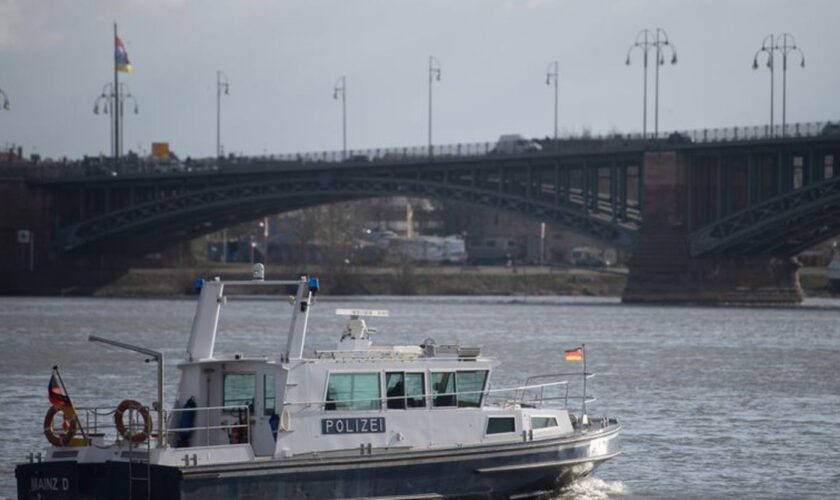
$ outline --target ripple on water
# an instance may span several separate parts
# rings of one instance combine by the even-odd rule
[[[586,342],[589,370],[600,373],[586,390],[598,400],[588,406],[591,414],[616,416],[623,425],[621,456],[602,465],[590,476],[561,493],[559,499],[642,498],[647,499],[836,497],[840,466],[837,439],[840,434],[840,326],[837,313],[840,300],[821,300],[805,308],[776,309],[628,306],[615,301],[583,298],[331,297],[312,310],[310,339],[313,346],[332,347],[345,322],[332,314],[336,307],[388,308],[392,317],[377,319],[377,342],[415,345],[430,336],[440,342],[479,346],[502,363],[493,376],[496,388],[521,384],[527,375],[580,369],[562,362],[563,350]],[[89,333],[165,351],[167,358],[166,404],[173,401],[179,372],[174,365],[182,358],[194,310],[193,300],[122,300],[106,299],[0,298],[0,345],[3,351],[0,373],[0,496],[15,496],[13,465],[46,445],[39,425],[48,407],[46,389],[52,365],[57,364],[74,401],[81,406],[113,407],[128,395],[149,404],[155,396],[155,365],[144,363],[141,357],[87,341]],[[284,346],[289,305],[244,299],[228,305],[220,325],[219,352],[257,354]],[[581,394],[573,379],[571,393]]]
[[[587,477],[573,483],[562,491],[556,498],[556,500],[603,500],[630,495],[630,489],[620,481],[605,481],[596,477]]]

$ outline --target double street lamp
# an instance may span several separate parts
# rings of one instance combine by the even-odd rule
[[[11,109],[10,108],[10,102],[8,97],[6,93],[1,89],[0,90],[0,98],[1,96],[3,100],[2,103],[2,109],[7,110]]]
[[[342,160],[347,160],[346,120],[346,76],[343,75],[337,79],[335,84],[333,98],[338,99],[340,95],[342,106]]]
[[[654,137],[658,137],[659,85],[659,67],[665,64],[665,52],[670,51],[672,65],[677,63],[677,56],[676,51],[673,45],[670,41],[667,32],[663,29],[657,27],[655,31],[644,29],[638,33],[635,41],[628,50],[626,60],[626,65],[630,65],[630,55],[634,48],[638,48],[643,54],[643,135],[647,138],[647,91],[648,53],[650,49],[655,49],[655,62],[656,66],[655,77],[655,124]]]
[[[804,69],[805,65],[804,54],[801,49],[797,47],[793,35],[787,33],[783,33],[775,36],[772,34],[766,36],[762,42],[761,48],[756,51],[752,66],[753,70],[757,70],[759,66],[758,62],[759,56],[763,53],[766,55],[767,61],[766,65],[770,71],[770,132],[771,138],[774,134],[774,70],[775,66],[774,55],[778,51],[782,56],[782,71],[783,75],[782,100],[782,136],[786,136],[786,80],[787,62],[789,54],[794,53],[799,53],[801,60],[800,66]]]
[[[432,136],[432,89],[434,80],[440,81],[441,75],[441,69],[439,61],[433,56],[429,56],[428,79],[428,155],[431,159],[433,155]]]
[[[98,115],[100,112],[105,113],[109,116],[110,127],[111,149],[112,157],[119,158],[122,154],[124,132],[125,128],[123,124],[124,118],[124,110],[126,101],[132,101],[134,114],[139,114],[139,107],[136,98],[132,95],[128,86],[124,83],[119,83],[115,90],[114,83],[108,83],[103,86],[101,94],[96,98],[93,112]],[[114,128],[118,125],[118,131]]]
[[[555,60],[548,66],[546,78],[546,84],[549,85],[554,84],[554,134],[553,136],[555,143],[558,138],[558,88],[559,66],[559,62]]]
[[[224,95],[229,95],[229,84],[227,76],[221,71],[217,69],[217,114],[216,155],[219,159],[222,155],[220,132],[221,128],[220,123],[221,118],[220,113],[222,91],[224,91]]]

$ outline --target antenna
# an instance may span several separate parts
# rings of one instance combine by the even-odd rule
[[[389,310],[379,310],[357,309],[347,309],[339,308],[335,310],[335,314],[341,316],[350,316],[351,318],[366,317],[389,317]]]

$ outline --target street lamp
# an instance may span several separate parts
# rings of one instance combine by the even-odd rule
[[[754,71],[758,69],[758,58],[761,53],[765,53],[767,57],[767,66],[770,71],[770,132],[771,138],[774,134],[774,53],[779,52],[782,56],[783,88],[783,107],[782,136],[786,136],[786,76],[788,55],[793,52],[798,52],[801,58],[800,66],[804,69],[805,65],[804,54],[801,49],[797,47],[793,35],[787,33],[783,33],[775,36],[770,34],[763,39],[761,48],[755,54],[752,67]]]
[[[553,82],[554,86],[554,139],[555,144],[558,138],[558,86],[559,66],[559,62],[556,60],[549,64],[546,77],[546,84],[549,85]]]
[[[10,104],[9,99],[6,93],[1,89],[0,90],[0,95],[3,99],[2,109],[7,110],[11,109],[10,108]]]
[[[429,108],[428,117],[428,154],[430,158],[433,156],[432,135],[432,94],[433,80],[440,81],[441,75],[441,70],[439,61],[433,56],[429,56],[428,85],[428,94],[429,100],[428,104]]]
[[[224,95],[229,95],[229,84],[227,76],[221,71],[217,69],[217,125],[216,144],[216,155],[218,159],[222,154],[220,136],[220,107],[222,91],[224,89]]]
[[[124,135],[125,129],[123,115],[125,107],[124,105],[125,101],[131,100],[134,104],[133,111],[135,115],[139,113],[139,108],[138,103],[135,97],[129,92],[123,97],[119,107],[120,131],[120,138],[119,143],[120,155],[123,155]]]
[[[657,27],[654,33],[645,28],[638,33],[635,41],[628,50],[626,60],[626,65],[630,66],[630,54],[634,48],[639,48],[643,54],[643,135],[647,137],[646,129],[647,111],[647,83],[648,49],[655,49],[655,60],[656,64],[655,81],[655,130],[654,137],[658,137],[659,83],[659,66],[665,64],[664,52],[669,49],[671,53],[671,64],[677,64],[677,59],[676,50],[670,41],[667,32],[663,29]]]
[[[786,136],[786,76],[788,55],[792,52],[798,52],[801,59],[800,67],[805,68],[805,61],[804,54],[801,49],[797,47],[793,35],[786,32],[776,36],[774,49],[782,54],[783,91],[782,110],[782,136]]]
[[[268,238],[270,230],[269,219],[266,215],[263,220],[259,222],[259,226],[262,231],[263,256],[262,257],[264,266],[268,264]]]
[[[108,83],[103,86],[101,94],[96,98],[93,113],[99,115],[100,111],[109,115],[111,146],[111,152],[113,157],[119,157],[122,153],[122,148],[124,132],[124,113],[125,102],[130,100],[134,103],[133,114],[139,114],[139,107],[136,98],[132,95],[129,87],[124,83],[119,83],[117,92],[114,91],[114,84]],[[119,135],[118,137],[115,128],[116,124],[119,128]],[[115,103],[118,110],[115,109]]]
[[[758,70],[759,66],[758,59],[762,53],[766,54],[767,60],[766,65],[770,72],[770,136],[774,136],[774,65],[773,56],[774,36],[771,34],[764,37],[761,48],[755,53],[752,68],[754,70]]]
[[[333,98],[338,99],[341,95],[342,109],[342,143],[343,147],[342,152],[342,160],[346,160],[347,158],[346,124],[346,76],[343,75],[337,79],[335,84]]]

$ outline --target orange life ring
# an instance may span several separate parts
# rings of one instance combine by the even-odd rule
[[[148,408],[133,400],[124,400],[118,406],[114,414],[114,419],[117,431],[122,437],[131,442],[136,443],[144,442],[149,436],[151,432],[151,420]],[[136,411],[142,417],[143,423],[143,429],[141,432],[133,433],[125,426],[123,415],[126,410]]]
[[[51,406],[45,415],[44,424],[44,432],[45,436],[50,443],[55,446],[68,446],[71,442],[78,429],[78,422],[75,413],[71,410],[64,409],[56,406]],[[53,427],[53,421],[55,417],[59,412],[64,414],[64,427],[63,432],[57,432]]]

